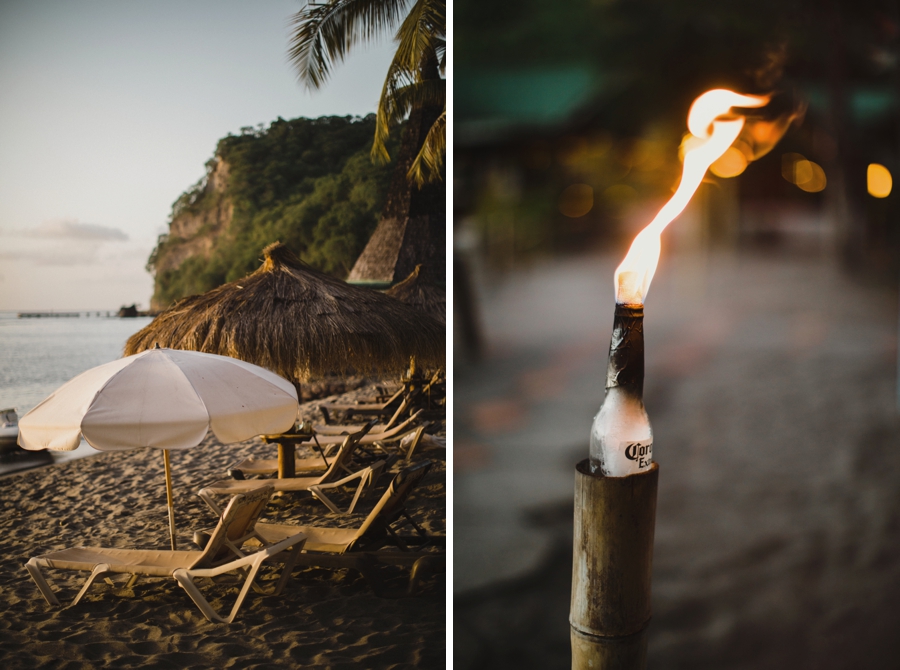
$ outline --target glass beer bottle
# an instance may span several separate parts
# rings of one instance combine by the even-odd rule
[[[652,428],[642,399],[644,368],[643,318],[643,305],[629,305],[617,304],[609,355],[606,385],[606,396],[592,425],[590,443],[590,458],[592,471],[607,476],[620,477],[646,471],[652,463]]]

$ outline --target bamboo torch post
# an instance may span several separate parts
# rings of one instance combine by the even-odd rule
[[[651,577],[658,476],[659,466],[654,462],[648,471],[623,477],[610,477],[590,472],[589,460],[585,459],[576,466],[573,578],[570,618],[573,669],[643,669],[646,663],[647,626],[651,616]]]

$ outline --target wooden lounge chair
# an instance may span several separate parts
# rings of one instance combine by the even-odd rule
[[[390,398],[382,403],[323,403],[318,406],[324,417],[326,424],[332,424],[331,412],[337,411],[344,412],[348,417],[354,414],[367,414],[384,415],[393,411],[392,421],[408,409],[415,407],[423,398],[430,397],[432,390],[439,387],[443,368],[439,368],[429,380],[420,386],[414,386],[407,382]],[[400,406],[394,410],[395,404],[400,399]]]
[[[320,471],[332,466],[328,459],[335,448],[343,445],[347,436],[347,432],[339,435],[316,435],[315,440],[318,446],[322,448],[322,455],[300,458],[295,458],[295,472],[301,472]],[[366,432],[362,435],[357,444],[363,448],[367,446],[379,446],[384,442],[401,439],[407,434],[416,430],[413,426],[420,416],[421,411],[414,414],[405,421],[392,429],[381,433]],[[232,477],[239,478],[248,475],[265,475],[277,472],[278,466],[278,459],[257,459],[252,457],[228,467],[228,472]],[[348,431],[355,429],[365,429],[368,424],[361,426],[349,426],[343,427]]]
[[[370,432],[363,437],[360,441],[360,445],[373,445],[377,443],[401,438],[403,434],[414,429],[414,425],[420,418],[422,414],[422,409],[413,414],[406,420],[390,429],[379,433]],[[317,443],[324,448],[326,454],[334,448],[334,446],[342,444],[344,434],[336,435],[327,435],[317,434],[316,439]],[[345,429],[349,431],[354,427],[348,425]]]
[[[353,455],[359,444],[363,431],[343,437],[342,445],[324,474],[318,476],[271,479],[230,479],[220,480],[200,490],[197,494],[218,514],[222,513],[213,500],[213,495],[231,495],[252,491],[264,486],[284,492],[309,491],[314,497],[326,505],[333,513],[351,513],[365,490],[377,480],[387,463],[382,460],[354,471],[349,466]],[[326,495],[325,491],[348,484],[358,479],[357,487],[349,508],[344,512]],[[350,472],[347,476],[340,476]]]
[[[305,540],[303,532],[283,536],[275,543],[262,542],[263,546],[257,552],[245,554],[241,547],[251,537],[261,538],[254,531],[254,526],[272,493],[272,487],[264,487],[233,498],[226,508],[203,551],[141,550],[92,547],[81,547],[57,551],[29,560],[25,566],[47,602],[53,606],[61,605],[42,570],[49,569],[89,571],[89,576],[70,606],[77,604],[97,578],[108,573],[131,574],[130,586],[141,576],[173,577],[192,599],[207,619],[214,622],[232,623],[235,618],[262,564],[265,560],[293,547],[287,559],[279,580],[272,593],[279,594],[288,579]],[[246,571],[246,578],[229,616],[223,617],[214,610],[193,581],[197,578],[210,578],[236,570]]]
[[[401,450],[405,449],[404,460],[409,463],[416,449],[422,440],[425,434],[426,425],[419,426],[407,444],[403,444],[408,441],[405,438],[399,442]]]
[[[409,581],[405,595],[413,594],[424,569],[446,562],[445,551],[425,551],[426,546],[444,544],[447,537],[429,535],[415,523],[406,510],[406,504],[412,492],[432,466],[432,462],[426,460],[404,469],[396,475],[379,501],[358,528],[343,528],[263,523],[256,524],[256,534],[259,540],[268,543],[276,542],[295,533],[303,533],[307,539],[303,552],[296,563],[302,565],[337,568],[353,568],[359,570],[379,595],[390,595],[382,589],[382,580],[374,569],[378,564],[411,567]],[[397,532],[405,525],[412,525],[417,535],[401,535]],[[195,534],[195,541],[203,541],[203,534]],[[413,552],[410,545],[415,545],[418,550]]]
[[[331,417],[327,408],[320,405],[319,407],[325,419],[326,423],[322,424],[316,424],[312,427],[318,435],[329,435],[342,434],[359,428],[361,424],[344,425],[331,423]],[[371,432],[376,433],[385,432],[391,429],[403,414],[409,409],[411,402],[411,398],[407,397],[400,404],[392,415],[385,423],[373,425]]]
[[[404,388],[404,382],[389,382],[388,383],[375,386],[375,396],[361,397],[356,401],[358,402],[368,404],[381,403],[393,396],[398,389]]]
[[[335,411],[341,411],[349,414],[356,413],[384,413],[390,407],[396,403],[401,402],[402,396],[408,395],[406,387],[402,387],[385,401],[378,403],[323,403],[319,405],[326,417],[326,422],[328,422],[328,412]]]

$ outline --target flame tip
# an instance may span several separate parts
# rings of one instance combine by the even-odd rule
[[[735,144],[745,127],[746,115],[733,110],[765,107],[775,94],[754,95],[737,93],[727,89],[719,88],[706,91],[694,100],[688,114],[687,124],[690,134],[683,140],[684,162],[681,180],[674,194],[646,227],[639,232],[615,274],[616,303],[625,304],[643,305],[660,256],[660,236],[665,227],[683,211],[706,176],[707,170]],[[786,123],[782,118],[769,123],[758,142],[755,136],[736,148],[731,167],[723,165],[716,173],[723,177],[736,176],[742,172],[748,162],[768,152],[786,131],[797,114],[792,114]]]

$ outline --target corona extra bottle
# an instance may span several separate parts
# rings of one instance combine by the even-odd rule
[[[643,402],[644,352],[643,329],[643,305],[617,304],[610,347],[606,384],[606,396],[593,423],[590,440],[590,458],[592,471],[606,476],[621,477],[648,470],[652,462],[652,430]]]

